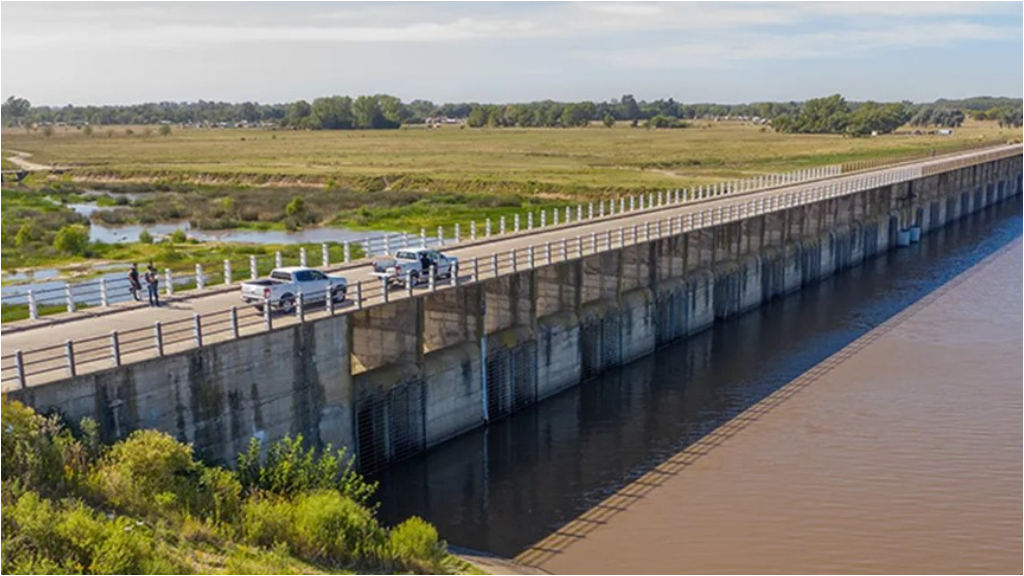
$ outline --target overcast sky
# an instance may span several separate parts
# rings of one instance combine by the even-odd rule
[[[606,100],[629,92],[645,100],[673,97],[680,101],[734,103],[763,100],[799,100],[838,92],[850,99],[927,101],[977,95],[1021,97],[1024,69],[1021,2],[907,3],[881,2],[859,3],[351,3],[28,3],[4,1],[1,22],[2,95],[27,97],[33,104],[118,104],[157,101],[207,100],[281,102],[325,96],[388,93],[408,100],[508,102],[538,100]]]

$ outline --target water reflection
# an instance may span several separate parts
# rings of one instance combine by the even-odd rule
[[[452,544],[513,556],[665,459],[692,443],[1021,234],[1021,200],[1017,198],[922,238],[922,243],[883,256],[673,346],[448,443],[380,473],[381,517],[392,523],[415,513],[434,523]]]

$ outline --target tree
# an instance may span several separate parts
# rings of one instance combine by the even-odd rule
[[[0,113],[3,119],[3,124],[9,126],[20,125],[28,114],[31,108],[30,102],[26,99],[17,97],[12,95],[0,107]]]
[[[620,117],[629,120],[635,120],[640,118],[640,108],[632,94],[625,94],[620,101]]]
[[[152,235],[146,230],[142,230],[138,237],[139,242],[145,244],[152,244],[154,240]]]
[[[158,130],[158,133],[162,136],[169,136],[172,132],[171,126],[166,124],[162,124]]]
[[[93,127],[90,125],[85,125],[83,129],[83,134],[86,136],[92,136],[93,134]]]
[[[603,122],[606,127],[611,128],[615,125],[615,117],[611,114],[606,112],[603,118]]]
[[[304,199],[300,196],[296,196],[286,205],[285,211],[288,216],[297,217],[303,215],[305,212],[305,206]]]
[[[89,230],[85,226],[78,224],[72,224],[61,228],[56,235],[54,242],[54,247],[63,252],[70,255],[83,255],[88,247],[89,239]]]
[[[296,127],[301,127],[304,120],[310,116],[312,112],[312,109],[309,103],[304,100],[300,100],[290,105],[287,114],[287,124]]]

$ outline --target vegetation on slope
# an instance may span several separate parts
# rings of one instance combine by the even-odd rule
[[[415,516],[391,529],[380,525],[370,501],[375,488],[351,470],[344,454],[328,448],[318,455],[302,446],[302,438],[284,440],[263,451],[256,441],[240,458],[237,472],[207,465],[196,459],[191,448],[156,430],[137,431],[110,447],[99,442],[95,424],[87,420],[72,428],[53,416],[45,417],[14,401],[2,400],[2,573],[346,573],[354,571],[418,573],[458,572],[465,565],[449,555],[433,527]]]

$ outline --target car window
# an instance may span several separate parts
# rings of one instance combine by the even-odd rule
[[[295,273],[296,281],[300,282],[304,282],[312,280],[312,275],[310,271],[303,270],[305,271],[299,271]]]
[[[413,252],[405,251],[396,253],[396,259],[415,260],[419,257]]]
[[[271,278],[276,280],[280,280],[288,282],[292,280],[291,274],[287,272],[281,271],[272,271]]]
[[[437,262],[439,258],[439,254],[436,252],[433,252],[433,251],[429,253],[429,259],[433,262]]]
[[[315,270],[309,272],[310,276],[312,280],[324,280],[327,278],[325,274],[319,271]]]

